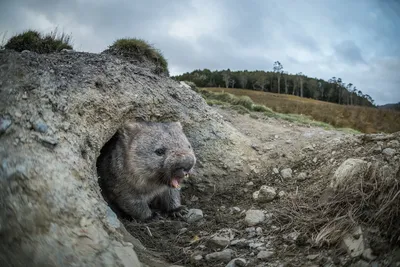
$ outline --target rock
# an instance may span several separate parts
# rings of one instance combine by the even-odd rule
[[[202,219],[203,218],[203,214],[202,210],[198,209],[189,209],[189,210],[185,217],[187,222],[189,223],[193,223],[198,221]]]
[[[394,156],[396,154],[396,150],[392,148],[385,148],[382,152],[384,155],[389,156]]]
[[[12,122],[11,120],[4,118],[0,118],[0,134],[1,134],[5,133],[7,129],[11,126]]]
[[[226,249],[220,252],[216,252],[212,253],[206,255],[205,258],[208,261],[219,261],[226,262],[230,261],[233,255],[233,251],[230,249]]]
[[[247,246],[246,239],[243,238],[241,239],[232,240],[230,243],[231,246],[243,247]]]
[[[279,191],[278,196],[280,198],[284,197],[285,195],[286,197],[286,192],[282,191]]]
[[[65,48],[60,51],[63,53],[72,53],[75,51],[72,49],[67,49]]]
[[[265,216],[262,210],[248,210],[246,213],[245,221],[247,225],[252,226],[256,225],[264,221],[265,220]]]
[[[275,174],[279,174],[279,172],[278,168],[273,168],[273,173]]]
[[[382,151],[382,146],[381,145],[377,145],[373,147],[373,152],[376,153],[381,153]]]
[[[191,258],[195,261],[200,261],[204,258],[203,257],[202,255],[196,255]]]
[[[52,147],[56,146],[58,143],[58,139],[54,137],[48,136],[41,136],[37,138],[39,139],[39,141],[46,145],[50,145]]]
[[[229,245],[230,241],[234,239],[235,236],[233,232],[230,228],[225,228],[221,229],[213,236],[211,238],[208,242],[211,246],[216,247],[225,247]]]
[[[368,248],[364,250],[362,254],[362,256],[365,260],[372,261],[376,259],[377,258],[374,254],[373,256],[373,252],[371,248]]]
[[[350,256],[354,258],[359,256],[363,254],[364,250],[364,244],[363,235],[361,227],[357,227],[353,232],[344,236],[342,244]]]
[[[242,210],[238,207],[232,207],[232,211],[236,213],[238,213]]]
[[[314,157],[313,160],[314,163],[317,163],[318,160],[317,157]]]
[[[22,53],[20,54],[27,54],[31,52],[28,50],[24,50],[20,52]]]
[[[336,189],[340,186],[341,187],[351,183],[353,184],[355,181],[355,179],[360,179],[364,175],[367,170],[369,164],[365,161],[360,159],[356,159],[350,158],[343,162],[338,168],[335,172],[331,180],[331,182],[330,187]]]
[[[257,255],[257,259],[261,260],[265,260],[272,257],[275,254],[271,251],[260,251]]]
[[[242,267],[246,266],[246,260],[242,258],[236,258],[232,260],[224,267]]]
[[[249,247],[253,249],[256,248],[258,248],[264,246],[264,243],[260,242],[251,242],[250,244],[249,242]]]
[[[297,177],[297,180],[300,181],[305,181],[303,180],[307,179],[307,173],[303,172],[300,172]]]
[[[261,227],[257,227],[255,230],[256,234],[259,236],[261,236],[263,232],[263,231]]]
[[[353,151],[357,154],[359,154],[362,150],[364,148],[361,147],[359,147]]]
[[[286,169],[282,169],[280,173],[281,173],[281,175],[284,179],[288,179],[292,178],[292,170],[289,168],[284,168]]]
[[[317,259],[320,255],[321,254],[311,254],[313,255],[308,255],[306,258],[309,260],[313,260]]]
[[[275,188],[264,185],[262,186],[261,186],[260,190],[254,192],[253,195],[253,199],[256,201],[263,203],[272,201],[276,196],[276,190]]]
[[[47,124],[46,124],[41,120],[39,120],[33,123],[33,127],[35,131],[43,133],[47,132],[48,128]]]
[[[246,184],[247,187],[251,187],[254,186],[254,183],[251,181],[247,183]]]
[[[391,148],[399,148],[400,146],[400,142],[397,140],[392,140],[388,142],[387,146]]]
[[[314,147],[310,145],[311,146],[307,146],[303,148],[303,150],[308,151],[314,151]]]

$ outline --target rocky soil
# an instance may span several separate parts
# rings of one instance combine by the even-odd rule
[[[279,221],[280,211],[293,196],[306,194],[315,188],[322,190],[316,193],[322,197],[325,189],[333,182],[342,179],[349,181],[355,177],[360,168],[359,162],[383,162],[385,166],[397,172],[392,174],[399,180],[400,135],[371,135],[368,140],[361,134],[354,134],[298,124],[266,117],[259,113],[241,115],[230,109],[215,108],[225,121],[251,139],[251,147],[257,152],[259,159],[264,162],[265,170],[253,168],[247,177],[234,184],[218,190],[199,190],[190,185],[183,189],[184,203],[191,209],[189,215],[183,219],[166,218],[146,224],[124,221],[129,231],[140,240],[148,248],[157,251],[171,263],[181,266],[318,266],[396,266],[400,263],[399,252],[382,235],[378,230],[368,225],[360,225],[348,236],[331,245],[319,245],[304,234],[295,222],[290,223],[291,228]]]

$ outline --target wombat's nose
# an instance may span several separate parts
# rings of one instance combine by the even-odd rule
[[[178,154],[177,157],[176,164],[174,164],[174,169],[177,170],[181,169],[185,171],[185,172],[189,172],[193,167],[196,161],[194,156],[190,154]]]

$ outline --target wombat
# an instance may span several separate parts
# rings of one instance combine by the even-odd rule
[[[180,122],[159,123],[153,122],[134,122],[125,124],[103,148],[97,162],[97,169],[100,177],[99,181],[108,201],[128,215],[140,221],[151,219],[156,213],[151,210],[156,209],[167,212],[175,212],[181,210],[180,184],[185,177],[189,176],[196,162],[196,158],[190,143],[183,132]]]

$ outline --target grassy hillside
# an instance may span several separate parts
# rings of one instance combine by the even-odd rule
[[[367,107],[339,105],[337,104],[299,97],[291,95],[270,93],[259,91],[242,89],[222,88],[203,88],[214,92],[225,92],[240,96],[248,96],[257,104],[264,105],[279,113],[291,113],[308,115],[316,120],[327,123],[340,128],[352,128],[365,133],[370,133],[385,132],[390,133],[400,131],[400,112],[392,110],[383,110]]]

